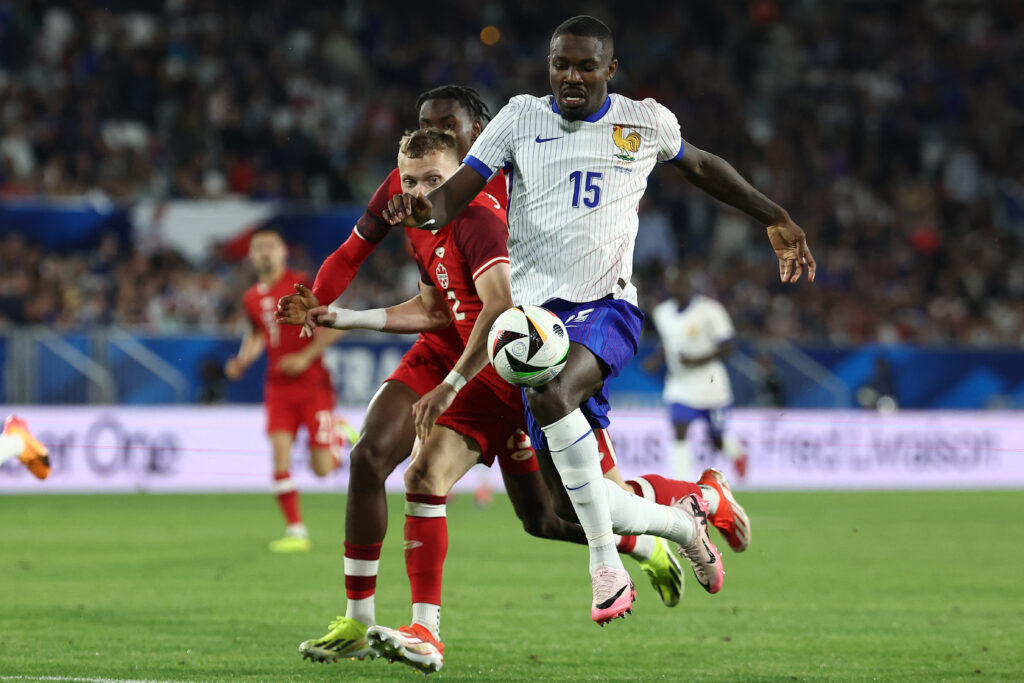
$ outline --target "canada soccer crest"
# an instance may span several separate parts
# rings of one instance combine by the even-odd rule
[[[439,263],[436,268],[435,274],[440,285],[442,289],[448,289],[449,279],[447,271],[443,264]]]

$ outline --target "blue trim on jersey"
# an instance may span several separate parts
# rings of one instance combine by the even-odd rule
[[[685,151],[685,142],[682,142],[679,151],[672,159],[668,160],[668,163],[675,163],[682,159],[684,155]]]
[[[485,180],[489,180],[495,174],[486,163],[471,155],[467,155],[461,162],[471,168],[482,176]]]
[[[506,214],[506,220],[510,210],[511,206],[512,192],[514,184],[514,168],[511,163],[506,165],[507,174],[507,191]]]
[[[611,104],[610,96],[607,96],[605,102],[597,112],[582,120],[588,122],[595,122],[603,118],[610,108]],[[557,98],[553,96],[552,103],[552,110],[561,116],[562,114],[557,105]]]

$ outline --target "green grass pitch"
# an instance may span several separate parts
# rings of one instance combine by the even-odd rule
[[[587,562],[584,548],[527,537],[520,529],[506,498],[499,496],[489,509],[476,509],[469,495],[456,498],[448,508],[451,543],[446,572],[443,626],[447,662],[437,678],[452,680],[971,680],[1024,678],[1024,545],[1020,531],[1024,492],[921,493],[754,493],[741,496],[752,518],[753,542],[747,554],[735,555],[723,544],[727,573],[723,592],[709,597],[688,573],[686,594],[678,608],[664,609],[634,563],[626,561],[637,582],[638,600],[632,616],[601,629],[590,621]],[[3,496],[0,503],[0,680],[35,680],[47,677],[176,681],[313,681],[401,679],[419,675],[401,665],[381,661],[314,664],[299,659],[297,643],[320,634],[344,606],[342,551],[343,496],[304,496],[304,512],[316,545],[309,555],[273,556],[265,545],[282,527],[270,496],[126,496]],[[391,532],[384,546],[376,609],[380,623],[397,626],[409,621],[408,591],[401,552],[402,510],[400,498],[390,498]]]

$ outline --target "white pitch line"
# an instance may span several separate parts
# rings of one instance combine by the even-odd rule
[[[103,678],[79,677],[51,676],[39,676],[20,675],[16,676],[0,676],[0,681],[49,681],[71,683],[199,683],[191,681],[169,680],[141,679],[125,679]]]

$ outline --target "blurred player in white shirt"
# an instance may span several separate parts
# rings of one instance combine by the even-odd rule
[[[675,442],[673,452],[676,475],[685,476],[692,471],[692,450],[687,439],[689,424],[701,418],[707,423],[709,435],[716,451],[731,459],[740,479],[745,478],[748,458],[739,441],[725,432],[726,412],[734,400],[727,370],[723,361],[733,350],[734,328],[728,313],[718,301],[694,291],[689,276],[681,271],[672,268],[667,274],[667,284],[672,297],[653,308],[652,319],[660,339],[667,373],[662,399],[668,404],[675,433]],[[649,369],[663,359],[660,354],[649,359]]]

